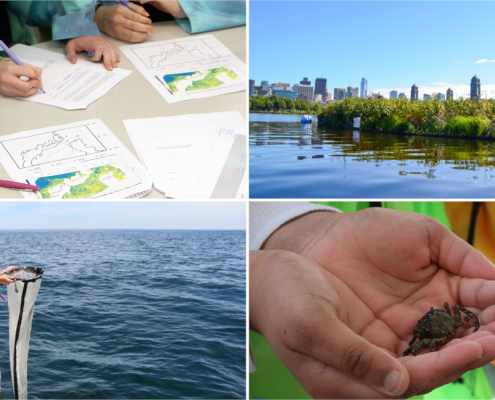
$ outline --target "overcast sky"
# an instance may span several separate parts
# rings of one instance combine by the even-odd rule
[[[470,80],[476,74],[481,80],[482,97],[491,98],[495,91],[495,26],[493,19],[495,12],[495,2],[441,1],[250,1],[250,79],[254,79],[257,85],[264,79],[270,83],[287,82],[293,85],[308,77],[314,87],[316,77],[327,77],[327,88],[333,93],[333,88],[360,87],[362,77],[368,79],[368,89],[388,96],[390,90],[404,91],[409,98],[412,84],[418,84],[420,99],[424,93],[444,92],[451,86],[457,97],[469,95]]]
[[[66,201],[60,202],[0,201],[0,229],[246,229],[246,203],[230,201],[189,202],[163,201],[123,201],[109,202],[87,201],[80,202]]]

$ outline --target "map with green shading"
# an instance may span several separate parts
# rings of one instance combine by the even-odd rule
[[[204,90],[219,86],[229,81],[239,79],[237,74],[233,70],[223,67],[199,71],[194,71],[186,73],[164,75],[163,78],[173,93],[184,91]]]
[[[102,166],[69,173],[45,177],[36,179],[35,184],[40,187],[39,192],[44,199],[73,199],[86,198],[101,192],[126,179],[125,174],[122,170],[111,165],[107,164]]]

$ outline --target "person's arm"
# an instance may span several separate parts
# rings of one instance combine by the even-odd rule
[[[165,0],[163,1],[152,1],[153,6],[162,11],[172,15],[183,29],[192,34],[197,33],[246,25],[246,1],[232,1],[214,0],[210,1],[200,0]],[[141,0],[141,4],[149,2],[149,0]]]

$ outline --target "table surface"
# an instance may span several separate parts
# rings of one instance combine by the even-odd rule
[[[92,119],[100,119],[132,153],[135,157],[139,158],[122,122],[125,119],[138,119],[189,114],[231,111],[239,111],[246,121],[247,101],[247,92],[240,92],[206,98],[173,103],[168,103],[127,58],[121,53],[120,67],[134,72],[101,98],[84,110],[67,111],[61,108],[0,96],[0,136],[41,128],[67,124]],[[246,26],[204,33],[196,35],[212,34],[241,60],[246,63]],[[175,39],[191,36],[173,20],[154,24],[155,29],[147,42]],[[36,47],[64,54],[65,45],[51,41],[36,45]],[[0,188],[0,199],[23,199],[22,194],[16,190]],[[143,198],[148,199],[165,199],[164,195],[152,188],[151,192]],[[102,34],[118,47],[131,44],[124,41],[114,39]],[[4,168],[0,164],[0,180],[11,180]],[[77,53],[80,59],[89,59],[86,53]]]

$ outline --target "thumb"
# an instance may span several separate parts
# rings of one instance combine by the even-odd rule
[[[310,332],[310,338],[306,337],[302,340],[299,332],[293,349],[310,356],[338,370],[387,396],[399,396],[407,390],[409,383],[409,375],[406,368],[394,357],[383,349],[374,345],[354,332],[334,315],[330,314],[318,319],[317,324],[311,324],[311,330],[304,329],[305,332]],[[326,320],[325,324],[321,324],[322,320]]]

